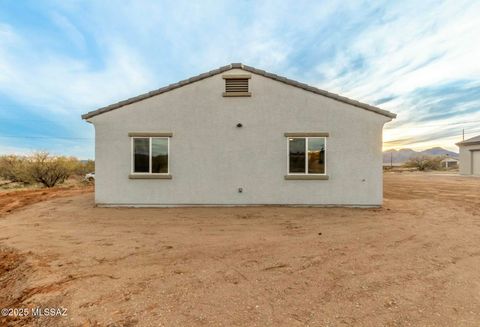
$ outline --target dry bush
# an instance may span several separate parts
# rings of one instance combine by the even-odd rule
[[[0,178],[9,181],[13,183],[18,183],[27,184],[31,182],[30,176],[27,170],[27,157],[23,156],[10,155],[0,156]]]
[[[83,161],[78,160],[74,173],[76,175],[83,176],[87,174],[87,173],[91,173],[95,171],[95,164],[93,160],[89,160]]]
[[[51,156],[46,152],[38,152],[29,157],[27,170],[33,181],[40,183],[46,187],[52,187],[59,183],[63,183],[74,171],[78,164],[78,159],[71,157],[55,156]]]
[[[46,187],[51,187],[62,183],[72,175],[78,175],[82,176],[90,172],[94,172],[94,162],[91,160],[83,162],[74,157],[52,156],[45,152],[37,152],[30,156],[21,156],[9,155],[0,157],[0,178],[13,183],[32,184],[39,183]]]
[[[416,168],[420,171],[431,170],[439,170],[441,167],[441,162],[442,158],[440,157],[422,156],[418,156],[408,160],[405,164],[406,167],[408,167]]]

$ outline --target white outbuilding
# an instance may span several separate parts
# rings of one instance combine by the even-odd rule
[[[239,63],[234,63],[124,101],[85,114],[81,117],[95,126],[95,200],[97,205],[112,206],[250,205],[326,205],[349,206],[381,206],[383,197],[382,154],[382,133],[384,124],[396,117],[394,113]]]
[[[463,175],[476,175],[480,176],[480,135],[475,137],[468,139],[458,143],[460,155],[460,167],[459,172]]]
[[[459,164],[459,159],[451,157],[447,157],[441,160],[441,167],[447,169],[458,168]]]

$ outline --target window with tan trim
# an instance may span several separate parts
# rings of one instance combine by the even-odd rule
[[[326,175],[326,137],[288,137],[288,159],[287,163],[288,167],[288,175]]]
[[[169,137],[142,137],[132,137],[132,174],[136,174],[169,175]]]

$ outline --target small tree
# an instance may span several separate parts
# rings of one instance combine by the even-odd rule
[[[405,164],[406,168],[407,167],[417,168],[419,171],[432,170],[436,170],[440,169],[441,165],[441,160],[443,159],[439,157],[421,156],[417,156],[417,157],[410,158]]]
[[[77,164],[77,160],[74,158],[50,156],[48,152],[37,152],[29,158],[27,171],[28,173],[34,181],[42,184],[46,187],[52,187],[59,183],[63,183],[73,172]]]

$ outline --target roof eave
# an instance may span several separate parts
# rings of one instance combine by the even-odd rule
[[[463,146],[476,145],[480,145],[480,141],[476,141],[472,142],[459,142],[455,144],[458,146]]]

